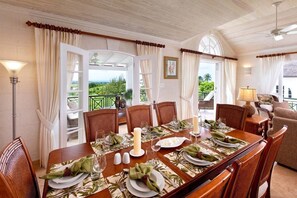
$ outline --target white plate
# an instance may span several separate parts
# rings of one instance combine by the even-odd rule
[[[57,183],[52,180],[49,180],[48,183],[49,186],[55,189],[62,189],[70,187],[75,185],[79,183],[85,179],[88,175],[89,174],[85,173],[82,175],[76,180],[72,182],[64,183]]]
[[[137,155],[134,153],[134,149],[131,149],[133,150],[129,150],[131,151],[129,152],[131,156],[135,157],[139,157],[143,155],[145,154],[143,153],[145,153],[143,149],[142,148],[139,155]]]
[[[130,179],[131,186],[135,189],[142,192],[150,192],[151,190],[140,180],[136,180]],[[153,170],[151,174],[151,179],[155,181],[156,181],[157,185],[160,187],[162,183],[160,182],[164,182],[164,178],[163,177],[158,171],[154,170]]]
[[[170,138],[166,138],[159,141],[158,142],[157,144],[161,146],[163,148],[174,148],[179,146],[186,140],[188,139],[184,137],[172,137]]]
[[[140,197],[146,198],[148,197],[152,197],[158,195],[158,193],[154,191],[150,190],[149,192],[145,192],[139,191],[132,187],[131,182],[129,176],[126,181],[126,186],[129,192],[135,196]],[[157,173],[155,173],[157,177],[157,184],[160,183],[160,187],[159,185],[160,191],[162,191],[165,185],[165,181],[163,176],[157,171],[155,172]],[[154,173],[154,170],[153,171]]]
[[[53,179],[51,180],[54,181],[56,183],[68,183],[72,182],[76,180],[80,177],[81,177],[83,173],[79,173],[79,174],[73,177],[74,176],[67,176],[59,178]]]
[[[214,138],[212,138],[213,142],[223,147],[231,148],[235,148],[239,146],[240,145],[236,143],[236,144],[229,143],[223,142]]]
[[[111,145],[109,140],[110,136],[108,135],[105,139],[105,143],[109,145]],[[121,143],[121,144],[125,142],[126,140],[125,136],[119,134],[115,134],[120,136],[124,139],[123,140]]]
[[[208,161],[202,160],[200,160],[196,158],[194,158],[186,153],[187,152],[183,152],[183,156],[185,160],[195,165],[200,166],[207,166],[213,164],[213,163]]]

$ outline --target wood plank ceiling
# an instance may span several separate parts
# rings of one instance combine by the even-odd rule
[[[285,39],[275,42],[272,37],[267,37],[270,31],[275,28],[275,8],[271,5],[274,0],[95,0],[21,0],[0,0],[2,2],[12,5],[59,15],[103,25],[172,40],[182,42],[199,34],[206,34],[213,30],[218,30],[227,40],[236,52],[240,54],[277,47],[291,46],[297,44],[297,35],[285,35]],[[285,0],[279,7],[279,26],[283,27],[297,22],[297,0]]]

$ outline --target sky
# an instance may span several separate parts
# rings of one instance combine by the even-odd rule
[[[89,81],[96,82],[107,82],[111,81],[112,78],[117,77],[121,75],[126,76],[126,72],[124,71],[119,71],[103,70],[90,70],[89,73]]]

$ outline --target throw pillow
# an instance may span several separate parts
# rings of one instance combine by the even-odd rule
[[[281,102],[272,101],[273,106],[273,110],[274,109],[278,107],[288,109],[290,108],[288,102],[287,101]]]
[[[272,104],[273,98],[271,95],[265,94],[258,94],[258,99],[260,104]]]

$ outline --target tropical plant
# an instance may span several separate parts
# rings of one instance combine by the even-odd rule
[[[210,74],[208,73],[204,75],[204,81],[208,81],[206,82],[211,81],[212,78]]]

